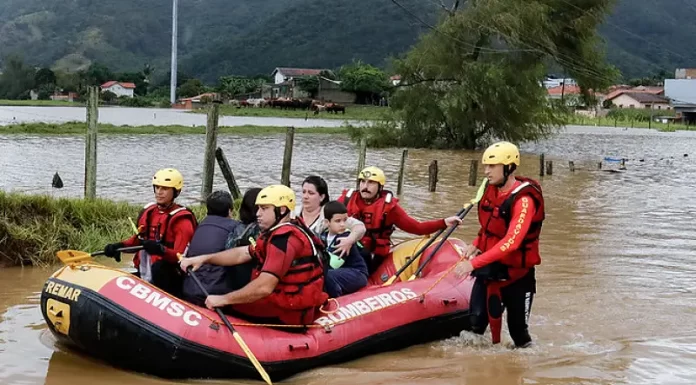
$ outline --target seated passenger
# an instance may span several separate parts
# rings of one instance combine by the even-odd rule
[[[226,244],[230,234],[236,230],[243,227],[241,223],[230,218],[233,203],[231,195],[224,191],[216,191],[209,195],[206,201],[207,215],[200,223],[193,235],[186,257],[194,257],[199,255],[215,253],[226,249]],[[225,294],[232,290],[228,270],[234,269],[225,267],[206,264],[199,269],[197,276],[207,291],[211,294]],[[183,299],[200,306],[204,306],[205,296],[192,278],[188,275],[184,277],[183,290]]]
[[[242,288],[223,295],[210,295],[205,302],[206,306],[211,309],[230,305],[235,312],[266,322],[272,321],[289,325],[310,325],[316,317],[316,310],[327,301],[328,296],[324,291],[324,266],[316,246],[322,244],[304,224],[301,220],[292,219],[296,203],[295,193],[285,185],[274,185],[265,188],[259,193],[255,203],[258,207],[257,220],[262,232],[256,242],[248,247],[239,247],[212,254],[183,259],[180,266],[185,272],[189,266],[195,271],[205,263],[209,263],[222,266],[233,266],[245,263],[253,259],[256,263],[251,282]]]
[[[350,252],[341,257],[337,255],[336,247],[335,246],[338,240],[349,236],[351,232],[346,230],[346,223],[348,218],[346,206],[337,201],[331,201],[323,206],[324,226],[326,229],[321,235],[322,240],[325,244],[331,256],[331,267],[326,273],[326,281],[325,285],[327,293],[333,298],[353,293],[366,286],[368,282],[368,268],[356,245],[352,245]]]

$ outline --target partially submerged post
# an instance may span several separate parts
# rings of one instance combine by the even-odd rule
[[[546,161],[546,175],[552,175],[553,173],[553,166],[552,161]]]
[[[283,162],[281,179],[281,183],[289,187],[290,187],[290,175],[292,155],[294,139],[295,127],[292,126],[287,128],[285,148]]]
[[[540,168],[539,172],[539,176],[543,177],[544,175],[544,165],[545,167],[544,160],[544,155],[543,152],[540,156],[539,161],[539,168]]]
[[[214,153],[221,171],[226,181],[231,194],[234,200],[238,199],[242,197],[240,190],[234,176],[231,168],[227,159],[224,154],[223,150],[219,146]]]
[[[436,190],[436,185],[438,181],[438,164],[437,160],[432,160],[430,164],[428,169],[429,173],[429,191],[431,192],[435,192]]]
[[[97,136],[98,114],[99,91],[98,87],[93,86],[89,88],[89,93],[87,101],[87,120],[88,126],[85,145],[85,167],[84,190],[84,196],[87,200],[96,198],[96,183],[97,161]]]
[[[206,130],[206,144],[204,157],[203,178],[201,192],[201,200],[205,201],[209,194],[212,193],[215,165],[215,152],[217,141],[217,136],[219,117],[219,103],[212,103],[208,111]]]
[[[365,136],[362,136],[359,143],[359,149],[358,164],[356,174],[356,177],[365,166],[366,154],[367,145],[367,141]],[[357,176],[356,178],[356,190],[359,190],[359,181],[357,181]]]
[[[470,187],[471,186],[475,186],[477,182],[478,177],[477,173],[478,169],[478,160],[472,159],[470,165],[469,178],[468,182]]]
[[[569,161],[569,168],[570,172],[574,172],[575,170],[575,166],[573,161]]]
[[[403,186],[404,179],[405,165],[408,154],[408,149],[403,149],[402,154],[399,172],[398,176],[397,191],[397,195],[401,195]]]

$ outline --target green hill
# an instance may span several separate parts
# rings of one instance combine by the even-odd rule
[[[312,0],[180,0],[179,21],[179,70],[212,82],[222,75],[268,73],[278,66],[336,67],[355,58],[383,67],[388,57],[405,51],[427,27],[387,0],[337,0],[329,3]],[[116,71],[138,70],[150,63],[160,75],[168,72],[171,37],[171,0],[127,0],[111,1],[85,0],[2,0],[0,4],[0,58],[10,53],[21,53],[27,62],[37,66],[51,66],[73,70],[82,68],[97,60]],[[600,29],[607,42],[609,60],[620,68],[627,78],[649,75],[664,70],[672,73],[675,67],[696,66],[696,54],[690,41],[696,34],[696,4],[691,0],[619,0],[612,15]],[[435,22],[438,2],[434,0],[402,0],[402,4],[429,24]]]

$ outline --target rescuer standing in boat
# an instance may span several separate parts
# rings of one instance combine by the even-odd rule
[[[482,335],[490,322],[493,344],[499,343],[501,338],[502,314],[506,307],[508,328],[516,347],[529,347],[533,343],[528,331],[528,323],[533,297],[536,291],[535,266],[540,264],[539,237],[545,214],[541,187],[537,181],[527,178],[515,176],[515,171],[520,164],[520,153],[516,146],[508,142],[499,142],[492,145],[484,152],[482,160],[489,183],[478,206],[478,216],[481,228],[477,236],[467,250],[466,255],[469,259],[457,265],[457,274],[462,275],[471,272],[476,279],[471,296],[470,307],[472,331]]]
[[[316,310],[327,301],[328,296],[324,291],[324,261],[317,246],[321,246],[321,242],[301,220],[293,218],[297,199],[293,190],[283,185],[272,185],[261,190],[256,198],[258,224],[262,231],[255,244],[229,249],[217,253],[182,259],[181,268],[185,271],[190,266],[195,270],[205,263],[224,266],[234,266],[253,260],[257,263],[250,282],[242,288],[224,295],[210,295],[206,300],[206,306],[211,309],[231,305],[233,310],[261,322],[301,325],[311,324],[314,320]]]
[[[136,254],[133,260],[138,276],[165,291],[176,296],[180,296],[183,282],[183,276],[178,269],[178,253],[184,253],[186,248],[193,236],[197,223],[195,216],[189,209],[173,202],[182,192],[184,182],[183,177],[177,169],[167,168],[158,171],[153,177],[152,183],[155,197],[155,201],[146,205],[139,215],[137,222],[139,233],[121,242],[107,245],[104,249],[105,255],[120,261],[120,253],[116,249],[141,245],[143,249]]]
[[[367,231],[360,241],[363,246],[362,253],[368,265],[369,273],[374,272],[389,254],[391,243],[391,236],[396,227],[408,233],[419,235],[426,235],[448,227],[456,223],[461,223],[461,219],[456,216],[440,219],[420,222],[407,214],[390,191],[384,189],[386,178],[384,172],[376,167],[368,167],[359,172],[359,194],[354,194],[354,189],[344,190],[338,201],[342,203],[347,207],[348,215],[363,222]]]

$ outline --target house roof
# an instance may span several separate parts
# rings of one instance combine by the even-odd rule
[[[670,102],[668,99],[662,96],[649,93],[645,92],[625,92],[624,95],[632,98],[640,103],[662,103],[666,104]]]
[[[135,89],[136,85],[133,83],[129,82],[109,81],[101,85],[101,88],[109,88],[117,84],[120,84],[123,88],[130,89]]]
[[[614,90],[607,95],[606,100],[611,100],[625,93],[631,92],[632,93],[644,93],[656,95],[660,95],[664,93],[664,87],[653,87],[637,86],[639,87],[627,88],[618,88]]]
[[[575,85],[566,85],[565,87],[561,86],[552,87],[547,89],[548,94],[554,96],[558,95],[559,96],[563,94],[565,95],[580,94],[580,87]]]
[[[277,71],[287,76],[317,76],[323,71],[329,71],[326,69],[311,69],[299,68],[277,67],[273,72],[274,75]]]

